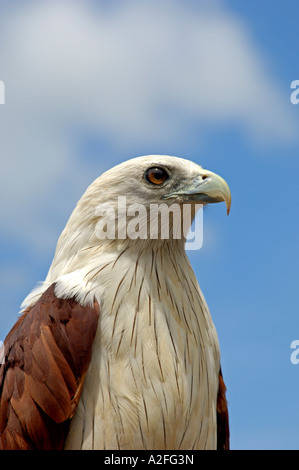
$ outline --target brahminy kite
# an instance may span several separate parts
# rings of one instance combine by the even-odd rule
[[[29,294],[22,305],[22,314],[4,341],[4,360],[0,370],[0,449],[149,449],[153,450],[229,449],[229,428],[227,404],[221,370],[218,338],[210,313],[185,251],[186,236],[162,236],[161,221],[153,237],[144,234],[150,222],[150,207],[175,204],[181,214],[186,205],[194,206],[225,201],[229,213],[231,198],[229,187],[221,177],[188,160],[170,156],[151,155],[128,160],[102,174],[88,188],[77,204],[58,241],[54,258],[45,281]],[[118,211],[120,197],[127,210]],[[167,224],[174,226],[174,211]],[[139,206],[138,224],[132,229]]]

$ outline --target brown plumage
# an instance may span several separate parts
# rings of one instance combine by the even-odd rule
[[[0,449],[63,449],[69,421],[72,417],[77,406],[85,375],[91,356],[92,345],[98,323],[99,307],[96,301],[93,307],[83,307],[72,299],[58,299],[54,294],[54,284],[43,295],[36,305],[23,314],[5,339],[5,363],[0,366]]]
[[[222,375],[222,371],[220,369],[219,380],[219,386],[217,400],[217,450],[230,450],[229,429],[229,422],[228,407],[226,397],[226,387],[224,383]]]

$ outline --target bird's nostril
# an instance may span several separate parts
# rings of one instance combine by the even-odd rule
[[[209,176],[207,175],[203,175],[202,178],[202,180],[204,180]]]

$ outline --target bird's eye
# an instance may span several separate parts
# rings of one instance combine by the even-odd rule
[[[156,185],[160,185],[165,181],[167,180],[169,176],[165,170],[161,168],[155,167],[153,167],[148,169],[145,173],[145,177],[146,181],[152,184]]]

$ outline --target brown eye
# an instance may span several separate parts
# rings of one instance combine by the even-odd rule
[[[159,185],[163,183],[167,178],[168,180],[168,175],[166,171],[163,169],[156,167],[152,167],[154,168],[149,168],[145,173],[145,177],[146,181],[150,183],[155,185]]]

